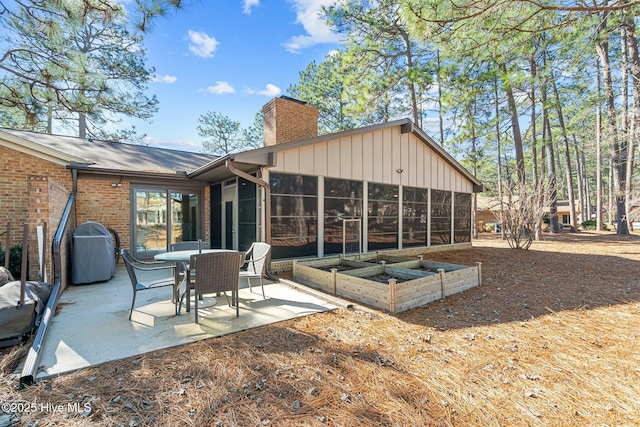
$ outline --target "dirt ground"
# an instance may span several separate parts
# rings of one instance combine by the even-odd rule
[[[21,392],[14,389],[17,380],[4,372],[0,392],[1,409],[21,409],[15,414],[0,414],[0,425],[74,425],[135,426],[139,425],[290,426],[631,426],[640,425],[640,235],[621,237],[611,233],[584,232],[547,236],[527,251],[514,250],[494,235],[481,235],[473,249],[427,255],[426,259],[469,265],[482,261],[483,286],[395,316],[361,306],[327,312],[110,363],[46,381]]]

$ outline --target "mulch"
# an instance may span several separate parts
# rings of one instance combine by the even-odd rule
[[[567,426],[640,425],[640,325],[640,235],[620,236],[605,232],[581,232],[547,236],[526,251],[512,249],[495,234],[481,234],[472,249],[428,254],[424,259],[464,265],[482,262],[482,286],[394,316],[359,305],[331,311],[105,364],[48,380],[21,392],[13,389],[16,380],[5,363],[0,401],[49,405],[0,416],[9,425],[92,425],[339,426],[396,426],[419,425],[448,426]]]

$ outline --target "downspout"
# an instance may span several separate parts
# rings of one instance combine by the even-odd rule
[[[265,215],[264,234],[266,243],[271,244],[271,217],[270,188],[269,184],[262,180],[246,173],[235,168],[231,159],[230,158],[225,161],[225,167],[232,173],[264,188],[265,192],[265,198],[264,209]]]
[[[55,313],[59,297],[63,290],[62,273],[61,246],[67,230],[71,210],[74,206],[77,188],[77,169],[72,169],[72,191],[70,195],[52,243],[52,255],[54,279],[52,290],[49,297],[34,339],[27,355],[19,381],[18,388],[22,389],[26,386],[30,386],[34,384],[41,357],[41,353],[47,334],[49,325]]]

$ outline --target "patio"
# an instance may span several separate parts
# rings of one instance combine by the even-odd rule
[[[200,324],[195,324],[193,309],[188,314],[183,308],[181,314],[176,316],[169,288],[162,288],[138,293],[136,305],[131,322],[128,318],[132,295],[131,285],[124,266],[119,265],[115,277],[105,282],[70,287],[61,295],[56,313],[42,351],[39,369],[36,376],[38,380],[114,360],[142,354],[151,351],[224,335],[285,320],[334,309],[337,305],[311,291],[305,291],[304,287],[288,281],[277,283],[265,281],[265,300],[257,281],[251,293],[244,280],[240,280],[240,317],[235,317],[235,308],[229,307],[224,295],[217,297],[216,306],[200,309]]]

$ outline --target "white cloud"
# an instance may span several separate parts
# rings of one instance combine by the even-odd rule
[[[188,35],[191,43],[189,46],[189,50],[197,56],[206,58],[213,57],[213,53],[216,49],[219,43],[215,38],[210,36],[203,32],[200,32],[189,30]]]
[[[306,48],[322,43],[336,43],[340,42],[340,36],[332,31],[327,24],[325,20],[321,18],[322,6],[328,6],[336,1],[334,0],[293,0],[294,6],[297,16],[296,23],[302,24],[307,34],[292,37],[289,41],[284,44],[285,48],[290,52],[297,53]]]
[[[176,82],[177,81],[177,77],[168,75],[159,76],[155,75],[151,80],[151,82],[156,83],[164,83],[171,84]]]
[[[251,14],[251,12],[252,8],[259,5],[260,1],[261,0],[244,0],[243,13],[247,14]]]
[[[281,93],[281,89],[278,87],[272,84],[267,84],[264,90],[259,90],[248,88],[244,90],[244,93],[248,95],[252,95],[254,94],[261,95],[269,97],[273,97],[278,95]]]
[[[218,94],[234,93],[235,89],[227,82],[223,81],[218,81],[217,80],[216,85],[207,87],[207,91],[213,94]]]

